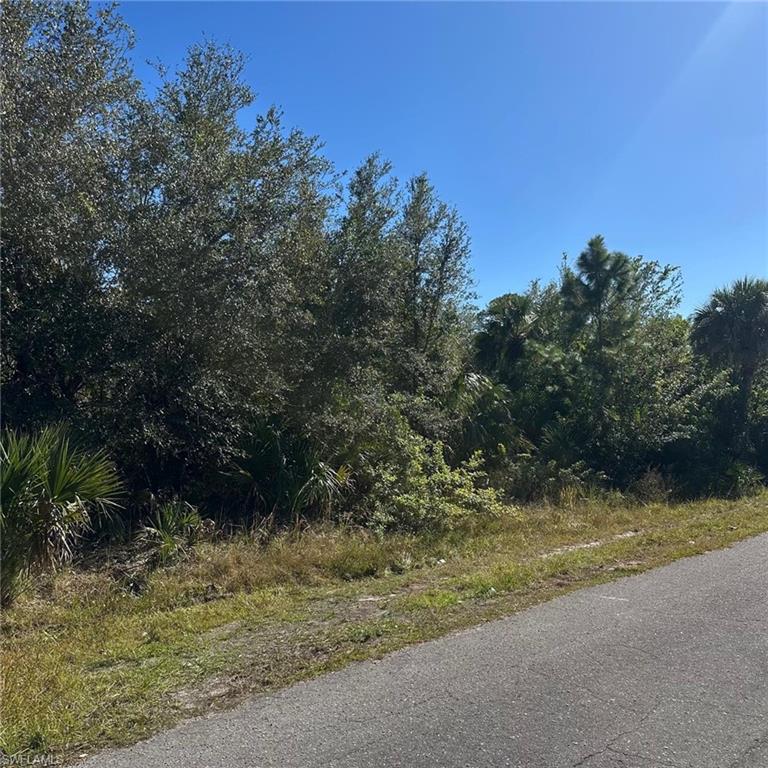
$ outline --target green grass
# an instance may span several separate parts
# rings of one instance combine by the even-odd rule
[[[639,571],[727,544],[768,529],[768,494],[736,501],[712,500],[686,504],[635,506],[589,502],[566,509],[538,505],[441,537],[388,536],[328,527],[282,536],[265,545],[244,538],[199,546],[191,560],[150,574],[141,596],[132,596],[109,564],[96,569],[73,569],[40,580],[36,589],[2,617],[2,747],[7,754],[48,754],[68,758],[109,745],[131,743],[194,713],[231,706],[248,694],[266,691],[339,667],[352,660],[382,656],[391,650],[519,610],[573,589]]]

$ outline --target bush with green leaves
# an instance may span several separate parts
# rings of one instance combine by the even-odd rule
[[[501,514],[503,509],[497,491],[490,486],[479,451],[453,468],[446,459],[446,447],[439,441],[432,441],[415,432],[395,407],[391,407],[380,427],[381,431],[361,453],[361,460],[356,472],[359,487],[365,492],[360,496],[361,517],[367,524],[380,529],[393,529],[409,531],[433,531],[452,528],[477,516],[493,516]]]
[[[90,452],[72,444],[64,425],[46,427],[33,435],[4,431],[0,448],[0,605],[8,607],[22,589],[25,577],[35,566],[59,564],[71,558],[77,536],[89,528],[93,514],[110,514],[116,507],[121,491],[121,485],[113,465],[102,451]]]
[[[503,472],[499,472],[499,484],[508,497],[528,502],[543,499],[557,504],[563,496],[585,498],[604,491],[608,485],[604,473],[594,471],[582,461],[568,463],[547,457],[536,451],[530,451],[512,456],[504,463]]]
[[[156,553],[159,564],[166,564],[171,561],[186,554],[196,538],[202,522],[200,515],[196,507],[179,499],[174,499],[157,505],[141,531],[139,537],[141,541],[149,545]]]
[[[240,447],[239,454],[223,474],[229,499],[236,499],[247,519],[267,518],[278,524],[297,523],[303,519],[331,516],[332,508],[354,485],[350,467],[342,462],[334,466],[324,458],[317,445],[274,420],[262,419],[253,423]]]
[[[762,367],[756,379],[751,399],[749,417],[749,441],[752,447],[756,466],[764,475],[768,477],[768,361]]]

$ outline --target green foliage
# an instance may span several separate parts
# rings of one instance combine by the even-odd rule
[[[739,498],[744,496],[755,495],[764,487],[765,478],[754,466],[738,461],[733,461],[723,468],[722,472],[719,476],[716,490],[720,493],[735,498]]]
[[[465,354],[462,348],[463,316],[469,314],[468,302],[472,297],[468,272],[469,242],[466,226],[455,211],[440,201],[425,174],[412,179],[407,186],[405,204],[397,228],[398,252],[402,273],[402,287],[397,318],[399,327],[397,336],[398,376],[396,382],[405,392],[445,392],[459,372]]]
[[[602,238],[595,237],[573,267],[563,266],[560,281],[543,287],[535,283],[526,296],[504,296],[494,300],[482,316],[477,341],[477,361],[481,368],[510,391],[507,400],[510,421],[518,426],[529,447],[509,456],[500,480],[509,493],[523,498],[556,497],[563,487],[636,487],[642,478],[657,472],[666,489],[685,495],[729,491],[748,485],[727,480],[730,465],[735,391],[725,371],[713,370],[708,359],[697,354],[702,344],[692,344],[690,323],[673,313],[681,291],[678,270],[651,261],[608,251]],[[760,314],[752,303],[751,316],[743,321],[744,347],[761,343]],[[752,428],[749,432],[760,442],[764,430]],[[757,413],[754,409],[749,423],[756,424]]]
[[[524,354],[526,343],[536,328],[536,318],[534,314],[534,302],[530,295],[506,294],[491,301],[480,317],[480,328],[475,338],[476,353],[479,366],[503,380],[510,380],[514,375],[515,365]]]
[[[71,558],[76,537],[88,528],[93,514],[107,514],[116,508],[121,487],[113,466],[102,452],[87,452],[71,444],[64,426],[50,426],[32,435],[5,430],[0,448],[0,605],[7,607],[18,594],[25,576],[33,566],[48,564],[55,565]]]
[[[400,183],[385,160],[373,154],[346,178],[327,161],[317,138],[284,127],[279,111],[267,107],[247,126],[255,98],[243,77],[243,57],[224,45],[193,44],[177,73],[158,68],[159,87],[150,95],[139,87],[130,65],[131,34],[114,8],[54,0],[8,0],[0,20],[2,119],[2,356],[3,409],[7,425],[26,434],[63,419],[92,444],[108,446],[132,500],[111,530],[131,534],[146,513],[146,498],[184,499],[238,525],[285,524],[327,516],[405,529],[452,527],[461,517],[497,513],[496,487],[522,499],[655,485],[682,495],[743,490],[768,471],[767,301],[766,281],[746,279],[719,291],[690,323],[677,315],[681,281],[677,268],[610,250],[598,234],[553,282],[495,298],[481,314],[473,306],[468,228],[423,174]],[[176,531],[186,508],[174,501],[144,530],[169,552],[190,536]]]
[[[496,491],[488,485],[480,453],[452,468],[445,459],[445,447],[442,443],[428,440],[413,430],[395,406],[386,413],[386,421],[382,426],[389,438],[385,440],[378,434],[361,454],[361,464],[358,470],[359,483],[366,491],[361,502],[364,506],[363,519],[376,528],[412,531],[449,529],[475,516],[486,517],[501,514],[502,508]]]
[[[513,418],[510,406],[510,393],[507,387],[482,374],[469,372],[457,381],[448,405],[456,415],[455,435],[451,441],[453,448],[452,456],[460,460],[466,460],[477,452],[481,452],[486,466],[490,470],[503,464],[506,457],[513,452],[530,448],[530,444],[521,434]]]
[[[130,31],[109,7],[91,14],[88,2],[17,0],[4,4],[0,18],[0,89],[3,95],[0,152],[3,172],[1,204],[3,221],[0,254],[2,265],[2,380],[5,424],[30,429],[62,419],[77,421],[78,402],[88,397],[89,384],[107,373],[112,361],[104,352],[125,343],[121,316],[103,291],[103,275],[109,267],[108,249],[121,202],[126,120],[138,90],[126,55],[132,44]]]
[[[637,289],[637,270],[630,259],[623,253],[608,251],[602,237],[598,235],[589,241],[586,248],[579,256],[576,263],[576,272],[566,267],[563,272],[560,290],[563,301],[563,309],[574,332],[582,330],[595,354],[602,354],[606,349],[615,346],[631,329],[638,317],[631,300]]]
[[[193,45],[178,73],[159,72],[160,86],[153,97],[142,92],[133,78],[126,52],[131,38],[113,7],[92,14],[87,4],[13,0],[3,13],[4,70],[3,203],[3,325],[10,330],[2,339],[5,410],[8,423],[23,429],[65,417],[97,443],[109,445],[132,491],[206,499],[225,469],[240,455],[254,421],[275,419],[316,452],[311,469],[294,470],[296,489],[258,492],[290,514],[324,510],[345,479],[334,474],[343,463],[332,458],[355,445],[359,429],[334,408],[340,399],[385,396],[403,388],[412,394],[425,422],[444,432],[451,426],[442,404],[467,357],[468,241],[464,225],[422,175],[400,188],[387,163],[372,156],[352,175],[347,190],[341,188],[316,139],[283,127],[279,112],[268,108],[248,131],[241,127],[241,111],[253,105],[253,95],[242,78],[243,59],[237,52],[210,44]],[[354,379],[372,383],[367,392],[343,393]]]
[[[755,463],[758,469],[764,476],[768,476],[768,364],[764,364],[761,368],[755,378],[748,417],[749,442],[752,446]]]
[[[225,474],[240,484],[244,491],[244,503],[251,511],[279,522],[317,516],[330,516],[332,504],[345,492],[354,487],[351,469],[343,464],[334,468],[321,459],[317,448],[308,441],[266,420],[256,423],[242,447],[241,456],[234,461],[232,470]]]
[[[178,499],[165,502],[157,505],[150,518],[141,533],[141,540],[146,543],[156,551],[159,564],[165,564],[186,554],[194,541],[201,526],[201,518],[198,511],[193,505]]]
[[[693,321],[693,341],[696,347],[715,362],[754,373],[761,362],[768,357],[768,280],[745,278],[736,281],[729,287],[714,291],[709,302],[695,313]]]
[[[743,460],[750,451],[749,408],[755,378],[760,368],[768,359],[768,280],[745,278],[735,281],[731,286],[714,291],[709,302],[694,313],[692,339],[697,350],[705,355],[716,365],[732,368],[738,387],[738,395],[733,407],[734,425],[733,440],[737,452]]]

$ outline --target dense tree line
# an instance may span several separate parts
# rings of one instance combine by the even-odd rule
[[[211,43],[192,47],[180,72],[160,72],[161,84],[152,96],[143,91],[130,66],[131,33],[113,8],[93,12],[82,2],[10,0],[2,13],[2,373],[4,426],[24,434],[63,422],[80,444],[107,451],[125,485],[120,518],[128,529],[160,499],[182,498],[231,520],[332,515],[384,527],[441,525],[472,510],[493,511],[500,496],[525,499],[559,495],[563,489],[616,489],[650,497],[745,492],[768,471],[768,282],[748,278],[718,292],[690,321],[678,315],[681,279],[678,269],[611,250],[596,236],[574,262],[564,262],[558,279],[494,299],[482,313],[472,305],[469,234],[457,211],[441,200],[425,174],[401,183],[376,153],[347,176],[330,165],[317,138],[284,127],[280,113],[271,108],[246,128],[239,117],[255,98],[242,78],[243,57]]]

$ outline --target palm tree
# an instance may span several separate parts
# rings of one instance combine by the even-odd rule
[[[493,299],[480,317],[481,326],[476,338],[476,350],[478,362],[483,370],[496,374],[505,382],[509,381],[515,364],[523,355],[526,342],[534,325],[535,318],[531,298],[524,295],[509,293]]]
[[[102,452],[90,453],[70,444],[65,428],[58,425],[46,427],[32,436],[5,430],[0,441],[0,608],[9,607],[21,589],[24,577],[35,566],[60,563],[71,558],[73,542],[79,533],[88,528],[93,511],[104,513],[116,507],[121,485],[113,465]]]
[[[732,368],[739,387],[739,395],[736,407],[737,448],[742,453],[748,449],[747,419],[749,403],[755,376],[761,364],[768,359],[768,280],[745,277],[724,288],[715,291],[707,303],[696,311],[693,318],[692,341],[696,350],[705,355],[715,364]]]

